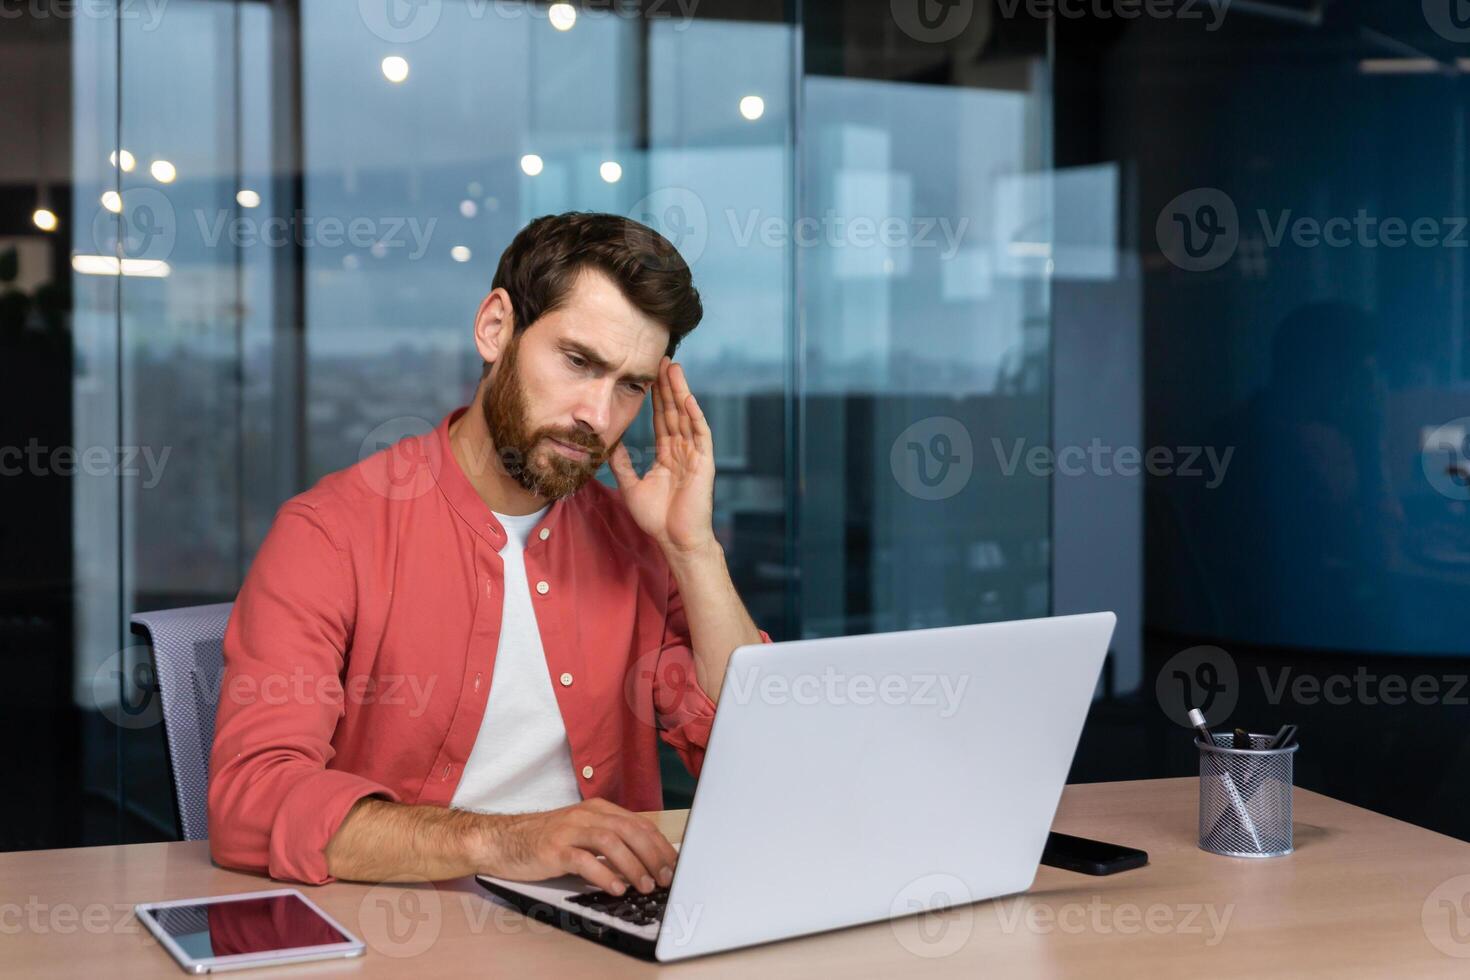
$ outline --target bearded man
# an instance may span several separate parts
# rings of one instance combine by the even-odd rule
[[[435,427],[326,477],[281,507],[237,598],[224,640],[225,667],[211,756],[208,801],[211,854],[219,864],[304,883],[414,876],[437,880],[477,873],[530,881],[571,873],[614,893],[669,885],[677,852],[641,812],[662,807],[657,738],[663,737],[697,776],[729,656],[739,646],[770,640],[750,619],[733,585],[712,527],[714,456],[709,427],[673,353],[703,315],[690,271],[674,247],[654,230],[615,215],[570,213],[535,219],[508,246],[474,322],[474,344],[485,366],[471,405],[453,410]],[[620,439],[650,396],[655,434],[655,462],[639,477]],[[616,492],[592,478],[605,461],[619,486]]]

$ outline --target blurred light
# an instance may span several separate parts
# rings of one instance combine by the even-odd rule
[[[176,167],[170,162],[164,159],[154,160],[150,167],[150,174],[161,183],[172,183],[176,177]]]
[[[350,254],[343,257],[342,264],[343,268],[350,271],[358,269],[360,265],[360,259],[355,255]]]
[[[125,172],[131,172],[135,168],[136,162],[134,156],[128,151],[124,149],[120,151],[115,151],[109,154],[109,163],[114,167],[118,166],[119,159],[121,159],[121,170]]]
[[[466,218],[474,218],[478,212],[478,206],[475,201],[468,199],[460,201],[459,210],[462,216]]]
[[[55,213],[46,207],[42,207],[37,209],[33,212],[32,219],[36,227],[43,231],[49,232],[55,230],[58,224],[58,219]]]
[[[1007,252],[1012,256],[1020,258],[1049,258],[1052,253],[1052,246],[1050,242],[1025,241],[1013,241],[1006,244]]]
[[[482,195],[484,191],[482,184],[477,181],[472,181],[467,186],[467,193],[472,197],[478,197]]]
[[[560,2],[551,5],[548,9],[548,17],[552,26],[559,31],[568,31],[575,25],[577,14],[575,7],[568,3]]]
[[[103,193],[100,198],[102,206],[107,210],[115,214],[120,213],[122,209],[122,201],[118,192],[114,190],[108,190]]]
[[[381,63],[381,69],[384,75],[391,83],[402,83],[409,75],[409,65],[405,58],[395,55],[384,57]]]
[[[1359,60],[1359,72],[1365,74],[1426,74],[1440,72],[1448,67],[1433,59],[1434,58],[1373,58]]]
[[[376,241],[369,249],[370,253],[374,258],[381,259],[387,255],[387,246],[381,241]]]
[[[604,161],[600,167],[599,172],[603,180],[608,183],[616,183],[621,179],[622,173],[622,166],[615,161]]]
[[[72,256],[72,268],[80,274],[114,276],[118,275],[157,278],[167,277],[171,270],[167,262],[160,260],[124,258],[120,260],[114,256],[82,254]]]
[[[753,121],[762,117],[765,110],[765,104],[762,97],[754,95],[749,95],[742,98],[739,103],[739,112],[745,119]]]
[[[450,249],[450,255],[456,262],[463,263],[470,261],[472,255],[471,251],[467,246],[461,245],[456,245]]]
[[[237,192],[236,197],[237,202],[241,207],[248,208],[253,208],[259,206],[261,199],[259,194],[253,190],[245,188]]]
[[[521,157],[520,162],[520,166],[523,172],[529,176],[536,176],[540,174],[544,167],[544,162],[540,156],[535,154],[528,154]]]

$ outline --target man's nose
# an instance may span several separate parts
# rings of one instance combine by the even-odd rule
[[[582,387],[578,405],[574,413],[575,421],[580,425],[590,429],[601,438],[610,423],[614,382],[607,379],[593,382]]]

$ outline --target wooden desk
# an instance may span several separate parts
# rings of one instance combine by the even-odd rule
[[[1043,867],[1030,893],[921,917],[876,924],[663,966],[644,963],[532,921],[490,900],[470,879],[443,883],[375,886],[341,883],[303,890],[371,945],[364,958],[241,973],[284,977],[469,976],[721,977],[896,976],[1034,977],[1261,976],[1302,977],[1466,976],[1470,961],[1470,845],[1300,789],[1295,799],[1297,853],[1286,858],[1256,861],[1212,856],[1195,848],[1196,780],[1174,779],[1068,786],[1055,829],[1139,846],[1150,852],[1150,866],[1108,878],[1092,878]],[[0,854],[0,971],[15,975],[114,978],[171,976],[178,968],[130,914],[134,902],[266,889],[277,883],[212,867],[203,841]],[[657,815],[672,839],[682,835],[684,811]]]

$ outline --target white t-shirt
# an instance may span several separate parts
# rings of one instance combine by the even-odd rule
[[[523,553],[526,541],[549,507],[525,516],[496,514],[508,537],[500,553],[504,564],[504,596],[501,632],[486,707],[478,735],[451,803],[453,807],[484,812],[513,813],[545,811],[580,802],[581,797],[575,777],[565,726],[556,700],[527,581]]]

